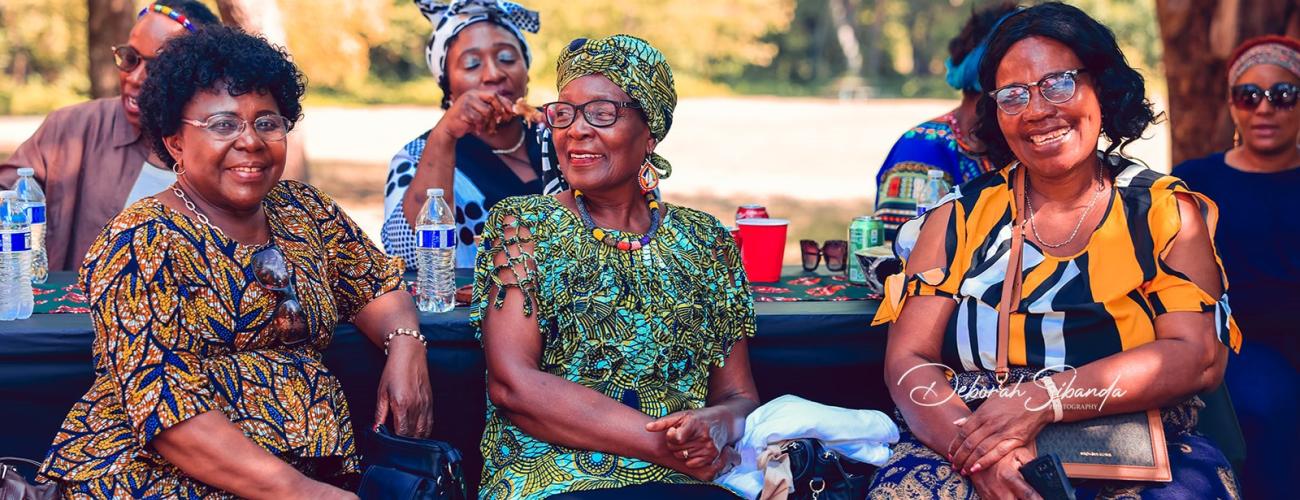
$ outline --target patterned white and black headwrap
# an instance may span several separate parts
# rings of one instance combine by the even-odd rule
[[[448,2],[437,0],[413,0],[426,18],[430,21],[434,28],[426,47],[426,61],[435,80],[441,83],[446,70],[446,57],[451,40],[465,28],[480,21],[490,21],[504,27],[517,37],[521,46],[526,67],[531,65],[531,52],[522,32],[537,33],[540,27],[540,17],[538,12],[527,9],[516,3],[503,0],[452,0]]]

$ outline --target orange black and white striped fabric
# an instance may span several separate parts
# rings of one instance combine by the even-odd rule
[[[1102,159],[1115,183],[1102,221],[1083,250],[1071,257],[1052,257],[1027,239],[1023,251],[1023,279],[1021,303],[1012,316],[1007,358],[1010,365],[1043,368],[1076,367],[1155,340],[1155,317],[1168,312],[1213,312],[1218,340],[1238,351],[1242,339],[1228,306],[1226,277],[1218,261],[1224,294],[1214,298],[1165,262],[1181,224],[1176,194],[1186,194],[1196,200],[1212,236],[1217,222],[1217,207],[1206,197],[1189,190],[1183,182],[1115,155]],[[958,187],[943,201],[955,204],[946,232],[947,268],[920,273],[904,283],[902,274],[892,278],[874,324],[895,321],[907,296],[926,295],[952,297],[959,305],[946,326],[941,360],[955,371],[995,370],[997,347],[997,310],[1006,273],[1014,200],[1007,181],[1015,165],[982,175]],[[905,260],[915,244],[925,217],[906,222],[895,241],[895,252]]]

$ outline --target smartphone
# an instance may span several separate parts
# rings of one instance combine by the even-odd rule
[[[1061,461],[1056,454],[1048,454],[1039,457],[1023,466],[1019,470],[1026,482],[1045,500],[1075,500],[1074,489],[1065,474]]]

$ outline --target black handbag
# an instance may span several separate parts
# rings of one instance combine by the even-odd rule
[[[788,455],[793,483],[793,492],[788,496],[788,500],[859,500],[865,498],[874,467],[870,465],[852,460],[826,448],[820,440],[814,439],[791,440],[782,446],[782,451]]]
[[[15,464],[29,465],[39,470],[40,463],[27,459],[10,457],[2,457],[0,461],[0,500],[58,500],[61,496],[56,483],[35,484],[31,483],[16,469]]]
[[[358,492],[360,499],[466,500],[467,496],[460,452],[448,443],[441,441],[403,437],[392,433],[381,425],[374,434],[379,448],[370,459],[371,464],[363,474]]]

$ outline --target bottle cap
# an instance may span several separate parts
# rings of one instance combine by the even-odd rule
[[[425,194],[429,197],[439,197],[443,196],[444,192],[443,188],[428,188]]]
[[[34,176],[34,169],[29,167],[18,168],[16,173],[20,176]]]
[[[944,170],[934,169],[929,169],[927,172],[927,178],[943,178],[945,174]]]

